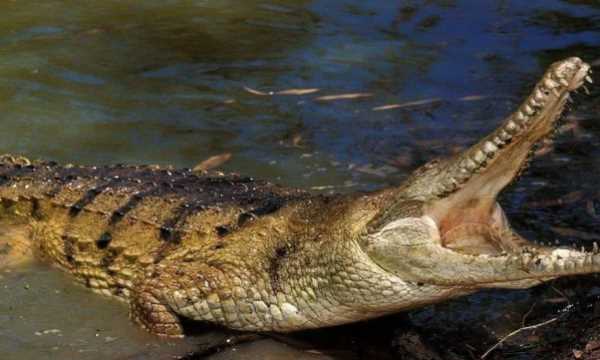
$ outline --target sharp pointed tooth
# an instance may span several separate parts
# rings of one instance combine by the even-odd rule
[[[584,258],[584,265],[588,266],[592,265],[592,255],[588,253],[587,253]]]
[[[482,147],[483,152],[487,154],[489,156],[487,157],[492,157],[498,149],[496,145],[495,145],[490,141],[486,141],[483,145],[483,149]]]
[[[569,86],[569,82],[565,79],[563,78],[562,77],[559,81],[561,85],[568,87]]]
[[[463,168],[461,168],[458,173],[456,177],[457,181],[461,184],[465,183],[470,177],[471,174],[470,173],[467,169]]]
[[[495,145],[499,148],[503,147],[505,145],[505,141],[498,135],[499,136],[494,137],[493,141]]]
[[[470,174],[469,170],[463,167],[460,167],[459,170],[458,174],[461,176],[470,176]]]
[[[555,88],[554,89],[553,87],[552,92],[556,97],[559,97],[560,95],[559,91]]]
[[[499,131],[498,135],[503,141],[507,141],[511,139],[513,137],[504,130],[500,130],[500,133]]]
[[[554,260],[549,263],[546,268],[550,270],[551,271],[562,271],[564,267],[564,262],[561,260]]]
[[[522,112],[524,111],[518,111],[515,116],[515,121],[516,119],[519,124],[524,124],[528,119],[528,117]]]
[[[523,253],[521,257],[522,264],[525,268],[526,267],[531,263],[532,258],[531,254],[527,253]]]
[[[559,83],[556,82],[550,78],[546,78],[544,81],[544,86],[549,89],[553,89],[559,86]]]
[[[593,82],[592,78],[588,75],[586,77],[585,75],[585,80],[591,84],[593,83]]]
[[[487,157],[483,152],[482,150],[478,150],[473,156],[473,160],[477,163],[479,164],[483,164],[487,159]]]
[[[443,188],[445,193],[449,193],[453,192],[456,188],[457,187],[453,185],[453,183],[447,181],[442,183],[442,188]]]
[[[478,164],[474,161],[468,157],[464,159],[461,164],[461,167],[469,171],[475,171],[477,168],[478,170]]]
[[[573,101],[571,97],[569,97],[571,96],[567,94],[566,97],[566,101],[570,103],[573,103]]]
[[[598,253],[598,249],[599,250],[597,242],[593,242],[593,247],[592,251],[594,254]]]
[[[507,133],[515,135],[520,129],[520,126],[515,122],[511,120],[506,124],[506,125],[504,128]],[[521,112],[517,112],[518,115]]]
[[[522,109],[525,114],[528,115],[533,115],[535,111],[534,110],[529,104],[525,104]]]
[[[435,193],[442,195],[446,193],[447,192],[443,184],[440,183],[435,186]]]

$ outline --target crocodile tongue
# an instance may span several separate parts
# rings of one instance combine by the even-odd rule
[[[486,253],[491,254],[518,250],[525,241],[517,236],[506,236],[509,226],[502,210],[496,201],[497,194],[516,177],[526,165],[534,144],[552,133],[569,97],[570,92],[575,90],[591,79],[588,75],[590,66],[578,58],[573,57],[552,64],[531,93],[515,113],[508,117],[501,126],[482,140],[451,160],[440,164],[429,179],[429,205],[426,211],[438,225],[443,245],[449,248],[468,253]]]

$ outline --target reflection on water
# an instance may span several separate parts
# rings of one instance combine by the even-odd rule
[[[427,1],[275,1],[132,0],[95,2],[30,0],[0,2],[0,115],[2,119],[0,151],[78,163],[157,163],[192,166],[210,156],[228,152],[234,156],[222,168],[320,191],[348,191],[370,189],[398,182],[412,168],[433,157],[454,153],[478,138],[512,110],[549,63],[572,54],[600,64],[600,7],[596,1]],[[119,356],[144,353],[150,347],[165,348],[135,329],[126,319],[124,306],[88,294],[61,276],[35,266],[19,274],[4,275],[0,308],[0,355],[13,348],[12,358],[51,358],[54,351],[95,349],[86,358],[102,358],[105,338],[118,337]],[[589,243],[599,222],[597,155],[600,131],[595,121],[600,107],[596,96],[579,99],[581,111],[567,119],[554,153],[543,156],[504,200],[518,227],[534,235]],[[458,301],[439,311],[458,319],[470,310],[477,315],[463,321],[496,323],[508,300],[495,293]],[[258,352],[273,355],[280,351],[260,343],[227,358]],[[355,99],[320,101],[316,97],[353,93],[369,94]],[[315,93],[299,95],[268,95],[285,89],[320,89]],[[515,292],[517,307],[517,314],[530,301],[529,292]],[[480,303],[500,307],[483,319]],[[431,308],[414,315],[415,319],[429,319]],[[39,331],[61,328],[60,337],[54,333],[35,335]],[[556,200],[578,190],[567,202]],[[584,171],[586,176],[561,176]],[[509,321],[499,331],[514,328]],[[32,285],[27,291],[22,286],[24,281]]]

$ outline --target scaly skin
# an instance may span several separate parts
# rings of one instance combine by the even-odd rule
[[[500,128],[456,158],[428,163],[402,185],[371,193],[321,196],[237,176],[214,176],[167,168],[122,166],[106,167],[62,166],[10,156],[0,158],[0,210],[4,227],[23,230],[32,244],[28,247],[14,242],[0,245],[0,266],[14,266],[15,253],[27,254],[26,249],[72,274],[76,279],[97,292],[121,298],[130,304],[132,318],[151,332],[163,336],[182,336],[181,317],[248,331],[290,331],[343,324],[442,301],[488,287],[520,288],[559,276],[600,271],[600,253],[538,246],[514,234],[494,198],[522,169],[533,144],[550,134],[570,92],[582,85],[590,67],[575,57],[553,64],[521,108],[509,117]]]

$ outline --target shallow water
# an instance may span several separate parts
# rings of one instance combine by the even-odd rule
[[[96,2],[31,0],[0,2],[0,151],[82,164],[131,163],[156,163],[190,167],[213,155],[231,153],[233,157],[220,168],[322,192],[367,190],[399,182],[411,169],[429,159],[461,150],[491,129],[516,106],[548,64],[567,56],[579,56],[600,66],[600,5],[593,1],[462,1],[442,0],[422,2],[358,1],[108,1]],[[125,306],[89,293],[64,276],[44,267],[33,266],[0,278],[0,354],[3,359],[84,358],[133,358],[150,354],[184,354],[195,349],[196,343],[167,343],[149,337],[127,322]],[[598,90],[592,89],[592,96],[579,96],[577,109],[566,121],[554,152],[541,157],[502,200],[517,228],[533,237],[587,244],[596,239],[600,213],[597,184],[600,180],[600,140]],[[533,301],[529,291],[487,293],[410,314],[416,323],[435,329],[437,319],[486,328],[501,335],[518,326]],[[219,358],[243,358],[250,353],[286,359],[282,344],[267,340],[257,345],[243,345]],[[350,345],[336,357],[361,357],[361,351]],[[319,96],[360,93],[355,99],[323,100]],[[279,92],[292,89],[318,89],[308,95],[284,95]],[[309,356],[313,337],[299,356]],[[373,352],[391,354],[385,343]],[[543,297],[553,298],[552,291],[537,290]],[[365,324],[359,330],[369,332],[374,325]],[[514,320],[505,320],[506,313],[515,313]],[[363,344],[359,338],[347,344]]]

